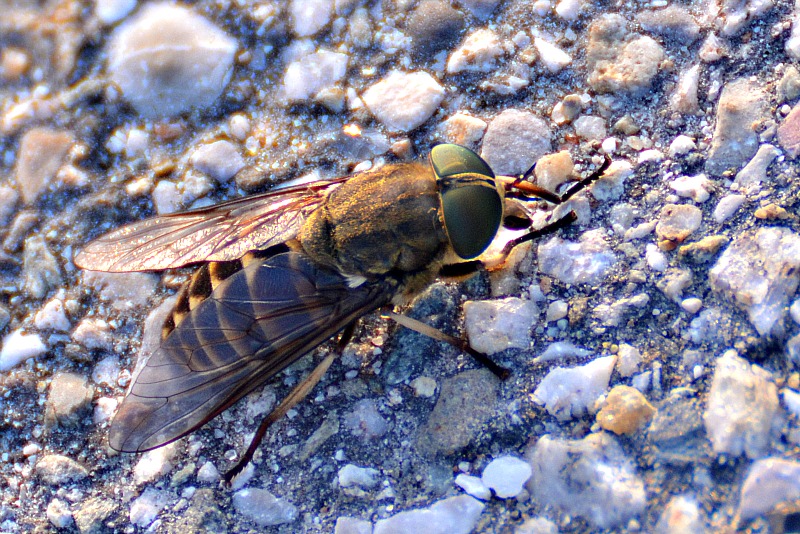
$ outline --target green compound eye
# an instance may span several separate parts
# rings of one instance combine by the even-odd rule
[[[451,244],[457,255],[463,259],[475,258],[487,248],[496,235],[503,217],[503,201],[496,187],[493,172],[486,162],[471,150],[457,145],[443,144],[433,148],[430,155],[430,161],[439,185],[445,227]]]

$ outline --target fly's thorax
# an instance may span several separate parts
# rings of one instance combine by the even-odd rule
[[[302,227],[298,239],[309,256],[320,263],[330,265],[342,272],[367,276],[379,276],[391,273],[399,275],[425,270],[445,254],[448,244],[441,217],[439,195],[435,179],[428,166],[420,163],[407,163],[386,166],[376,171],[355,176],[331,193],[325,204],[315,211]]]

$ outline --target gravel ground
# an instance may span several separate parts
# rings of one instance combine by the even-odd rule
[[[0,19],[0,310],[0,532],[160,532],[638,532],[797,531],[800,524],[800,235],[797,157],[800,153],[800,8],[780,0],[590,3],[579,0],[383,0],[210,0],[178,5],[138,0],[6,0]],[[71,259],[89,240],[126,222],[241,196],[291,180],[317,180],[422,157],[438,142],[455,142],[477,150],[497,173],[517,175],[537,163],[534,179],[551,190],[612,160],[603,177],[563,207],[536,210],[536,225],[574,209],[579,220],[555,235],[517,248],[503,267],[464,280],[433,283],[406,311],[412,316],[461,338],[513,371],[503,382],[456,350],[370,315],[314,392],[269,431],[253,463],[227,488],[219,479],[241,454],[260,420],[333,346],[323,346],[191,436],[145,454],[118,454],[107,447],[108,424],[142,355],[152,352],[176,291],[191,272],[96,274],[77,269]]]

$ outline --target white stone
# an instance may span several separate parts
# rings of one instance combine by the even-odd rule
[[[290,102],[297,102],[309,100],[323,89],[331,87],[343,79],[346,73],[349,58],[347,54],[325,50],[319,51],[299,58],[289,64],[284,74],[282,91]]]
[[[403,511],[385,519],[379,519],[375,524],[373,534],[419,533],[432,534],[470,534],[474,529],[483,510],[485,505],[467,494],[441,500],[427,508]]]
[[[719,257],[709,272],[711,288],[733,301],[748,313],[749,319],[760,335],[781,334],[785,328],[783,321],[790,299],[796,292],[800,278],[795,274],[800,265],[800,235],[788,228],[771,226],[759,228],[756,232],[741,232]]]
[[[406,73],[398,71],[392,71],[384,78],[367,89],[362,96],[363,101],[373,115],[390,130],[403,132],[412,130],[425,122],[438,108],[444,97],[444,89],[430,74],[421,71]]]
[[[66,314],[63,301],[57,297],[47,302],[44,307],[35,314],[34,319],[34,325],[41,330],[54,330],[60,332],[66,332],[71,328],[71,324]]]
[[[491,498],[491,490],[487,488],[483,481],[480,477],[460,473],[455,479],[455,484],[463,489],[468,494],[476,498],[483,500],[487,500]]]
[[[676,111],[683,114],[695,114],[700,111],[698,97],[698,91],[700,76],[699,65],[694,65],[682,74],[677,84],[673,93],[670,97],[670,105]]]
[[[352,464],[348,464],[339,469],[337,477],[339,486],[344,488],[357,487],[364,489],[370,489],[376,487],[379,483],[380,471],[372,468],[359,467]]]
[[[559,47],[537,36],[534,40],[534,45],[539,54],[539,59],[548,71],[554,74],[562,70],[572,62],[572,57]]]
[[[800,392],[787,388],[783,388],[781,392],[783,399],[784,404],[789,412],[795,416],[800,418]]]
[[[333,11],[333,0],[292,0],[289,8],[289,12],[292,28],[295,34],[300,37],[306,37],[314,35],[324,28],[330,21]]]
[[[203,483],[212,484],[217,482],[220,478],[220,474],[218,470],[214,464],[210,461],[207,461],[198,469],[196,477],[198,482]]]
[[[109,324],[105,321],[101,319],[86,317],[76,327],[71,336],[75,342],[90,350],[99,349],[109,351],[113,349],[113,338]]]
[[[680,305],[682,309],[688,313],[692,314],[696,314],[702,307],[703,303],[701,299],[696,297],[691,297],[682,300]]]
[[[567,440],[544,435],[525,453],[534,473],[527,486],[536,505],[566,516],[577,516],[586,518],[590,528],[584,530],[624,531],[631,520],[642,519],[647,499],[644,483],[636,471],[634,463],[625,453],[612,435],[606,432],[591,433],[582,440]]]
[[[709,190],[712,186],[711,181],[703,174],[692,176],[681,176],[669,182],[669,186],[680,196],[690,198],[696,202],[702,203],[710,198]]]
[[[771,144],[761,144],[754,156],[737,174],[734,182],[742,186],[747,186],[753,184],[758,184],[767,180],[767,169],[777,157],[781,155],[781,151]]]
[[[53,498],[49,503],[46,510],[46,515],[49,522],[58,529],[68,529],[74,525],[73,515],[71,514],[69,503],[57,498]]]
[[[597,402],[602,399],[608,388],[610,377],[616,361],[616,356],[609,356],[596,359],[582,366],[567,368],[556,367],[547,374],[533,393],[534,400],[537,404],[544,405],[549,414],[561,421],[565,421],[582,415],[587,412],[594,413],[598,410]]]
[[[800,324],[800,299],[796,299],[792,304],[789,309],[790,314],[791,318],[796,322],[794,323]]]
[[[554,322],[567,316],[568,312],[568,303],[563,300],[558,300],[551,302],[548,306],[546,314],[546,322]]]
[[[502,456],[493,460],[487,465],[482,474],[481,478],[485,486],[491,489],[497,497],[505,499],[515,497],[521,493],[525,484],[531,476],[532,473],[530,465],[522,459],[511,456]]]
[[[209,107],[220,95],[230,79],[238,42],[190,8],[165,2],[147,4],[133,17],[116,29],[108,43],[108,71],[110,80],[120,88],[124,97],[134,106],[139,114],[147,118],[176,115],[193,108]]]
[[[96,364],[92,372],[92,378],[93,382],[99,385],[115,386],[120,372],[120,362],[117,356],[112,355],[104,358]]]
[[[110,420],[116,411],[118,404],[117,398],[102,397],[96,400],[93,416],[93,421],[96,425],[100,425]]]
[[[560,0],[555,8],[555,12],[561,19],[569,21],[574,21],[578,19],[583,10],[584,4],[584,0]]]
[[[665,254],[659,250],[655,244],[647,244],[645,256],[648,265],[653,271],[662,272],[666,270],[668,266],[668,261]]]
[[[696,149],[696,144],[693,139],[685,135],[678,135],[670,144],[668,152],[670,157],[673,158],[679,155],[684,155]]]
[[[598,141],[606,137],[607,133],[606,129],[605,120],[601,117],[586,115],[584,115],[577,118],[573,123],[576,135],[589,141]]]
[[[714,210],[713,215],[714,218],[717,223],[722,223],[733,215],[746,200],[746,196],[739,194],[729,194],[720,199]]]
[[[433,378],[422,376],[411,381],[409,385],[411,386],[414,391],[415,396],[426,398],[432,397],[435,393],[437,382]]]
[[[591,195],[598,200],[603,201],[615,200],[621,197],[625,192],[624,184],[627,178],[633,175],[633,167],[628,161],[622,160],[612,161],[610,166],[600,178],[590,186]]]
[[[4,337],[0,351],[0,371],[7,371],[29,358],[34,358],[46,352],[47,348],[39,335],[34,333],[26,333],[21,329],[17,329]]]
[[[260,526],[274,526],[292,522],[298,517],[298,511],[296,507],[283,498],[278,498],[266,489],[254,488],[247,488],[236,492],[233,496],[232,501],[233,506],[238,513]]]
[[[481,301],[468,301],[464,303],[465,326],[470,344],[474,349],[487,354],[493,354],[509,348],[529,348],[531,341],[530,330],[539,313],[538,307],[533,301],[514,297],[509,297],[504,299]]]
[[[696,534],[702,534],[706,532],[703,516],[698,503],[696,499],[686,495],[671,497],[660,517],[655,529],[655,534],[671,534],[675,533]]]
[[[478,29],[467,36],[459,48],[452,53],[447,63],[446,70],[448,74],[455,74],[463,72],[491,72],[496,66],[496,61],[504,52],[502,44],[496,33],[487,29]]]
[[[551,343],[544,352],[534,359],[535,362],[539,362],[556,360],[568,358],[582,358],[588,356],[592,353],[590,350],[580,348],[570,342],[562,341]]]
[[[105,24],[109,25],[119,21],[126,17],[136,6],[138,0],[96,0],[94,12],[98,19]]]
[[[131,523],[141,528],[145,528],[151,524],[156,518],[158,514],[168,503],[170,499],[169,492],[152,488],[146,488],[143,492],[131,505],[129,516]]]
[[[558,237],[554,237],[546,242],[539,245],[537,255],[541,272],[554,277],[566,284],[586,283],[591,284],[598,283],[604,279],[609,271],[613,268],[617,261],[605,240],[603,229],[585,231],[578,242],[566,241]]]
[[[758,458],[767,452],[782,423],[776,386],[770,373],[762,368],[738,356],[734,350],[729,350],[716,360],[714,373],[703,416],[706,432],[716,453],[738,456],[744,453],[749,458]]]
[[[169,180],[160,180],[154,188],[152,192],[152,198],[156,211],[159,215],[163,215],[176,212],[182,207],[182,196],[178,189],[177,184]]]
[[[643,360],[641,352],[635,347],[625,343],[621,343],[618,348],[617,357],[617,370],[622,377],[630,377],[637,371]]]
[[[774,509],[778,504],[796,501],[800,496],[800,462],[784,459],[771,457],[754,462],[750,468],[742,486],[739,507],[739,514],[744,521],[761,516]]]
[[[173,469],[172,461],[175,457],[178,451],[178,442],[174,442],[162,447],[143,453],[134,467],[133,472],[134,482],[139,485],[154,481],[158,478],[167,474]]]
[[[245,166],[245,162],[239,151],[230,141],[223,140],[219,140],[214,142],[202,145],[193,152],[189,159],[190,163],[197,169],[206,174],[215,180],[223,183],[228,181],[232,178]]]

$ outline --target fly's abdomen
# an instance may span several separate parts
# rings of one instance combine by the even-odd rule
[[[312,350],[354,320],[389,301],[396,289],[391,281],[368,283],[350,289],[344,276],[327,268],[316,265],[304,254],[287,252],[248,263],[218,282],[211,267],[206,284],[203,273],[194,277],[181,301],[189,308],[187,312],[176,310],[174,325],[136,379],[112,424],[108,441],[113,449],[129,452],[148,450],[179,438],[202,425],[304,354]],[[200,299],[200,289],[212,289],[206,298]]]

